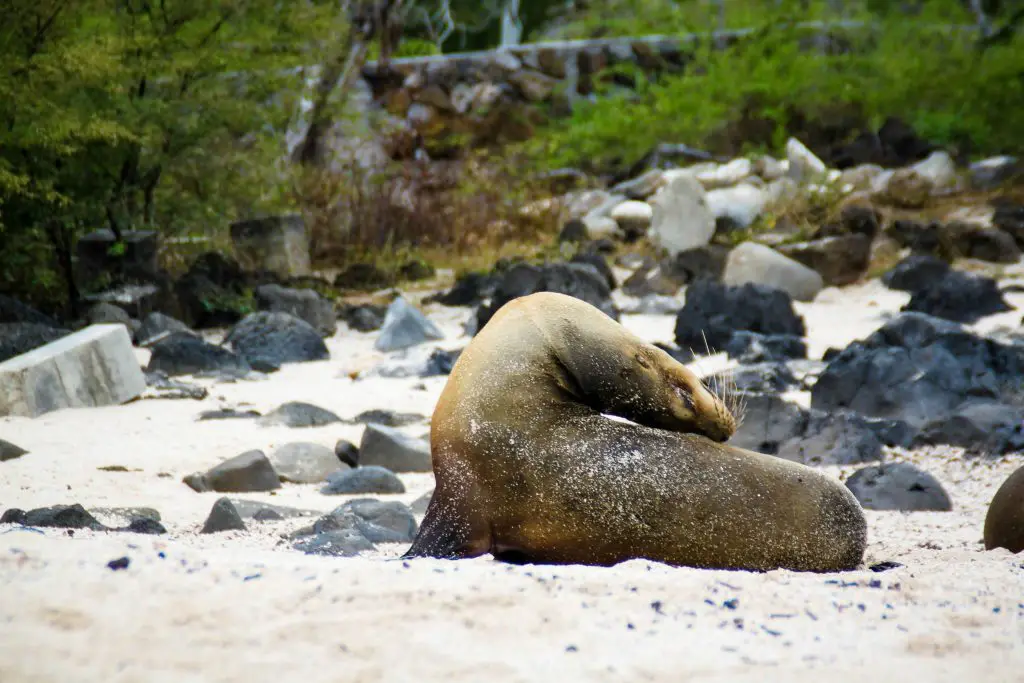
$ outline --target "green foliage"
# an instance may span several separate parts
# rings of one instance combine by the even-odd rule
[[[166,0],[156,4],[144,0],[9,0],[0,29],[0,244],[0,287],[33,298],[47,298],[58,266],[66,279],[75,238],[81,232],[107,226],[117,232],[150,227],[173,233],[199,232],[243,214],[279,207],[283,133],[296,111],[297,95],[304,89],[304,67],[321,63],[322,53],[337,44],[346,27],[335,4],[326,0],[282,4],[276,0]],[[25,257],[48,249],[57,251],[57,261]]]
[[[935,28],[936,16],[926,13],[913,17],[901,15],[867,30],[852,29],[839,36],[849,49],[823,51],[816,46],[810,32],[762,12],[759,31],[726,51],[697,47],[685,72],[649,84],[639,79],[636,90],[606,99],[579,103],[570,118],[556,122],[529,144],[533,157],[548,167],[575,166],[598,171],[633,164],[659,142],[681,142],[725,153],[753,151],[742,147],[778,152],[789,133],[799,132],[801,123],[851,113],[871,126],[893,115],[904,118],[925,137],[940,144],[962,145],[968,140],[975,153],[1019,153],[1024,150],[1024,119],[1006,114],[1024,108],[1024,38],[1018,36],[1008,44],[978,49],[973,31]],[[945,2],[929,4],[935,9],[941,6],[952,12],[941,17],[946,25],[963,19]]]

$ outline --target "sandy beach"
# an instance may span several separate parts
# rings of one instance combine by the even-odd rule
[[[449,681],[907,681],[1020,681],[1024,675],[1024,556],[982,549],[982,525],[988,504],[1002,480],[1024,463],[1022,454],[991,458],[968,457],[956,448],[885,449],[888,461],[911,461],[939,478],[953,501],[952,512],[868,512],[869,544],[863,569],[841,574],[757,573],[695,570],[637,560],[610,567],[504,565],[488,557],[458,562],[398,559],[406,545],[390,544],[353,559],[304,555],[281,536],[309,522],[299,519],[250,523],[246,532],[197,533],[219,493],[196,493],[181,482],[182,477],[250,449],[270,451],[287,442],[310,441],[333,447],[338,438],[358,442],[364,426],[350,423],[303,429],[261,426],[250,420],[196,421],[200,411],[227,407],[267,412],[287,400],[310,402],[348,418],[373,407],[422,414],[425,420],[401,429],[414,437],[428,433],[430,414],[447,378],[351,378],[386,357],[372,349],[376,333],[357,333],[342,326],[328,342],[332,360],[290,365],[262,380],[224,383],[195,379],[211,389],[205,400],[141,400],[123,406],[59,411],[35,419],[0,417],[0,437],[29,450],[29,455],[0,464],[0,510],[80,503],[88,509],[141,506],[157,509],[169,534],[156,536],[0,525],[0,682],[9,683],[112,681]],[[868,335],[908,299],[873,282],[821,293],[814,302],[795,304],[807,323],[810,358]],[[287,484],[274,493],[233,495],[326,513],[352,497],[322,495],[318,485]],[[446,332],[443,348],[459,348],[469,342],[461,329],[471,310],[428,305],[422,308]],[[672,315],[623,315],[623,325],[648,341],[672,341]],[[410,503],[433,488],[432,474],[402,474],[407,493],[380,497]],[[1020,310],[987,317],[975,329],[1019,328]],[[827,473],[843,479],[857,467],[825,467]],[[111,571],[108,561],[129,557],[127,570]],[[882,572],[868,569],[885,561],[900,565]],[[1024,295],[1011,293],[1008,301],[1024,308]],[[701,370],[722,362],[721,357],[698,363]]]

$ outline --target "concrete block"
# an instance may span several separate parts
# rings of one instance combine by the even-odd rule
[[[101,324],[90,326],[80,331],[0,363],[0,416],[11,415],[34,417],[59,409],[119,404],[140,396],[146,388],[145,377],[136,358],[127,329],[121,324]]]

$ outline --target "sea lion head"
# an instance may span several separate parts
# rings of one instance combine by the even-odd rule
[[[576,329],[561,350],[562,364],[572,375],[571,390],[581,402],[603,413],[618,416],[646,426],[677,432],[699,434],[717,442],[727,441],[737,430],[736,418],[723,399],[713,391],[693,372],[663,350],[636,337],[609,319],[614,327],[593,323]]]
[[[735,433],[737,426],[735,417],[722,398],[717,395],[692,371],[657,347],[643,344],[633,352],[631,366],[622,370],[622,378],[649,400],[637,402],[638,411],[622,416],[648,426],[679,432],[700,434],[718,442],[725,442]]]

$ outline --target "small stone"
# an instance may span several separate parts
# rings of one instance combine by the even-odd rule
[[[308,403],[293,401],[285,403],[258,420],[259,424],[266,426],[284,426],[296,428],[319,427],[343,421],[339,417],[330,411]]]
[[[375,546],[355,528],[346,528],[320,533],[310,539],[301,541],[293,545],[294,549],[307,554],[337,557],[350,557],[355,556],[364,551],[373,550]]]
[[[249,419],[261,417],[261,414],[255,410],[220,409],[201,412],[197,421],[205,421],[231,419]]]
[[[382,306],[367,304],[363,305],[344,305],[339,311],[339,316],[351,329],[365,333],[379,330],[383,324],[387,309]]]
[[[107,563],[108,568],[114,571],[123,570],[128,568],[130,564],[130,559],[126,556],[112,560]]]
[[[0,523],[17,523],[32,527],[46,527],[76,529],[89,529],[99,531],[109,530],[79,504],[71,505],[59,505],[34,509],[27,512],[16,509],[8,509],[0,519]]]
[[[149,346],[174,333],[179,333],[197,336],[189,327],[182,322],[172,317],[159,312],[152,312],[143,319],[139,327],[135,332],[134,337],[136,345],[143,347]]]
[[[360,413],[348,421],[354,424],[368,424],[372,423],[382,425],[389,427],[400,427],[423,422],[427,420],[426,416],[416,413],[405,413],[382,409],[370,409]]]
[[[432,470],[432,464],[430,446],[426,440],[410,437],[393,428],[371,423],[366,426],[359,448],[360,466],[380,465],[394,472],[428,472]]]
[[[250,492],[275,490],[281,487],[279,477],[272,464],[262,451],[252,450],[223,462],[208,471],[204,477],[210,489],[220,492]]]
[[[316,443],[297,442],[282,445],[272,453],[270,459],[282,482],[305,484],[320,483],[328,480],[329,475],[349,467],[339,460],[332,449]]]
[[[229,498],[222,497],[215,502],[204,524],[200,533],[207,534],[231,530],[245,530],[245,525],[238,511]]]
[[[417,514],[421,515],[425,514],[433,495],[434,491],[432,490],[418,497],[410,506],[411,511]]]
[[[378,351],[394,351],[411,347],[432,340],[439,340],[444,339],[444,334],[437,326],[418,310],[402,297],[398,297],[389,306],[380,335],[374,346]]]
[[[789,177],[798,182],[812,182],[820,180],[828,170],[824,162],[820,159],[796,138],[791,138],[787,141],[786,148],[787,159],[789,163]]]
[[[161,535],[167,533],[167,529],[157,520],[147,517],[139,517],[134,519],[125,527],[120,530],[130,532],[151,535]]]
[[[357,446],[349,441],[342,439],[336,443],[334,451],[335,455],[341,462],[346,464],[353,468],[359,467],[359,451]]]
[[[12,460],[20,457],[28,453],[28,451],[7,441],[0,439],[0,462]]]
[[[397,476],[389,470],[383,467],[371,465],[334,473],[328,477],[326,485],[321,489],[321,493],[328,495],[353,494],[396,494],[405,493],[405,486]]]

